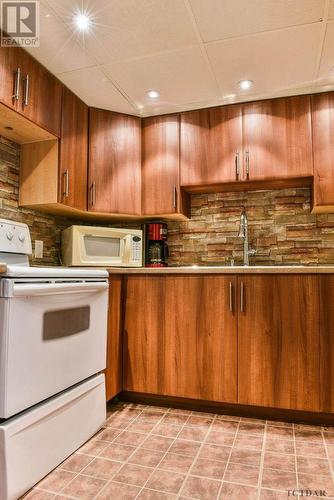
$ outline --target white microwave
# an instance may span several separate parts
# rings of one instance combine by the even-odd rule
[[[74,225],[63,231],[61,245],[62,261],[63,265],[71,266],[138,267],[142,266],[143,235],[141,230],[103,227],[82,226]]]

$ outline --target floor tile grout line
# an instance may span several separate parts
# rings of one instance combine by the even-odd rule
[[[297,446],[295,429],[295,425],[293,423],[292,429],[293,433],[294,451],[295,468],[296,482],[296,486],[297,490],[299,489],[299,485],[298,470],[297,450]]]
[[[266,446],[266,439],[267,435],[268,421],[266,421],[264,430],[262,447],[259,467],[258,488],[257,494],[256,496],[257,500],[260,500],[262,484],[264,467],[265,452]]]
[[[324,433],[325,432],[323,428],[322,427],[321,433],[325,449],[327,460],[329,464],[330,473],[331,473],[332,480],[334,483],[334,470],[332,462],[329,455],[328,448],[326,440]]]
[[[230,462],[230,458],[232,454],[239,430],[240,425],[242,421],[240,417],[240,420],[239,420],[234,438],[230,451],[228,458],[225,465],[225,468],[222,480],[221,481],[221,485],[219,489],[218,494],[216,498],[219,499],[220,496],[222,491],[223,486],[226,473],[228,466]]]
[[[188,470],[188,471],[185,475],[183,483],[175,499],[179,499],[182,493],[183,488],[188,478],[191,474],[190,474],[192,469],[195,462],[198,458],[202,449],[205,444],[211,444],[213,443],[208,443],[205,441],[213,427],[213,425],[217,418],[217,414],[212,414],[213,416],[212,421],[209,426],[206,432],[202,442],[197,452],[194,457],[191,465]],[[187,497],[190,498],[192,497]]]
[[[156,466],[136,496],[135,499],[139,498],[138,497],[145,488],[151,478],[153,474],[159,467],[159,466],[164,459],[171,448],[175,442],[176,442],[182,431],[191,417],[193,415],[189,414],[179,430],[178,434],[173,439],[173,441],[167,449],[162,457],[160,461]]]

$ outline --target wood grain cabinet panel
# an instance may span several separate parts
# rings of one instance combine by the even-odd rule
[[[147,118],[142,121],[142,215],[153,215],[172,214],[180,211],[180,192],[179,179],[180,153],[179,146],[180,118],[178,114]]]
[[[88,143],[88,109],[87,105],[68,89],[64,88],[63,97],[62,118],[59,165],[59,201],[76,209],[87,210]]]
[[[243,282],[244,290],[244,312],[239,312],[238,321],[238,402],[242,404],[300,410],[319,411],[319,385],[319,280],[317,276],[299,275],[263,276],[238,277],[239,290]]]
[[[242,173],[242,123],[241,106],[233,105],[181,113],[181,185],[188,186],[217,184],[240,180]]]
[[[328,93],[317,94],[312,96],[312,117],[314,168],[313,210],[315,211],[334,212],[334,92]]]
[[[33,122],[60,138],[62,86],[61,82],[48,71],[36,60],[21,48],[10,48],[0,47],[0,101],[4,104],[12,108]],[[19,99],[13,99],[15,85],[16,71],[20,67],[21,75],[19,86]],[[27,88],[27,78],[28,76],[29,82]]]
[[[321,398],[321,410],[325,412],[334,413],[334,276],[332,275],[320,276],[320,362],[321,384],[321,390],[320,394]]]
[[[141,127],[139,118],[114,112],[94,108],[90,108],[89,139],[89,199],[88,204],[89,210],[94,212],[115,213],[137,215],[141,215]]]
[[[249,103],[242,106],[244,180],[280,179],[313,176],[311,116],[310,96],[297,96]]]
[[[122,391],[122,315],[122,276],[114,275],[109,276],[109,302],[108,325],[107,356],[107,363],[105,372],[106,384],[106,400],[108,401]]]
[[[126,309],[124,331],[125,338],[124,353],[124,390],[217,401],[235,402],[237,397],[237,342],[235,309],[230,311],[230,289],[232,294],[231,301],[234,302],[236,279],[228,277],[183,276],[147,277],[130,275],[127,279],[125,302]]]

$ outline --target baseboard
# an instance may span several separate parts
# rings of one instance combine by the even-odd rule
[[[222,414],[264,419],[301,423],[316,425],[334,425],[334,414],[322,413],[297,410],[282,409],[225,403],[191,399],[178,397],[141,393],[124,391],[118,397],[119,400],[151,405],[162,406],[206,412],[210,412]]]

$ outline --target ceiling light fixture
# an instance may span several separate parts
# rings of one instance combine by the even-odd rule
[[[87,31],[90,27],[91,23],[91,19],[90,18],[87,14],[83,13],[77,13],[74,17],[74,22],[77,29],[81,31]]]
[[[148,90],[146,93],[147,97],[150,99],[156,99],[160,97],[160,92],[156,90]]]
[[[248,90],[254,83],[254,81],[250,80],[243,80],[239,81],[239,87],[243,90]]]

